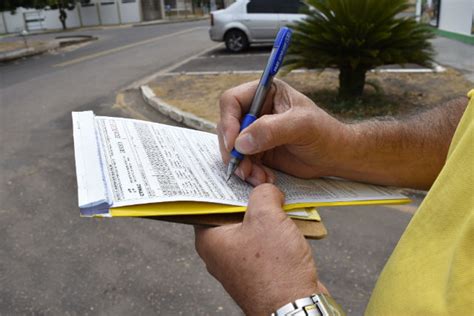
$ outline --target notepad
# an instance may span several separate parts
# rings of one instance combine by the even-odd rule
[[[217,135],[194,130],[132,119],[95,116],[92,111],[72,112],[79,209],[82,216],[118,217],[123,216],[158,216],[212,214],[244,212],[253,186],[234,176],[226,183],[225,178],[226,167],[220,158]],[[275,170],[276,179],[275,183],[285,194],[284,210],[300,217],[311,216],[313,207],[326,206],[387,204],[409,203],[409,199],[394,189],[385,187],[332,178],[312,179],[300,179]]]

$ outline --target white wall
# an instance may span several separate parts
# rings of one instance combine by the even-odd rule
[[[24,23],[23,14],[23,12],[27,11],[29,11],[22,8],[18,8],[15,12],[15,14],[13,14],[9,11],[7,11],[3,12],[6,24],[7,24],[7,29],[9,33],[18,33],[27,28],[26,27]]]
[[[86,26],[107,25],[125,23],[135,23],[141,21],[140,8],[141,3],[140,0],[97,0],[97,2],[91,1],[92,6],[83,6],[79,4],[72,10],[66,10],[67,14],[66,24],[68,28],[80,27],[82,21],[82,26]],[[34,12],[39,10],[31,9],[18,8],[13,15],[10,11],[0,12],[0,33],[18,33],[26,28],[23,12]],[[59,20],[59,10],[40,10],[40,15],[45,19],[40,23],[40,27],[44,30],[57,29],[61,29],[62,26]],[[104,4],[108,2],[112,2],[112,4]]]
[[[44,29],[62,29],[62,25],[59,19],[59,10],[43,10],[42,13],[45,19],[42,23]],[[70,28],[80,27],[80,23],[77,5],[73,10],[66,10],[67,15],[66,24],[67,27]]]
[[[98,10],[96,6],[96,4],[92,5],[94,6],[85,6],[79,5],[80,9],[80,12],[82,20],[82,25],[85,26],[92,26],[99,25],[100,21],[98,15]]]
[[[118,15],[117,4],[115,0],[102,0],[98,2],[102,25],[118,24],[120,23]]]
[[[0,12],[0,34],[8,33],[7,32],[7,31],[5,27],[3,15],[3,12]]]
[[[141,17],[140,16],[140,4],[138,0],[119,0],[120,11],[121,19],[121,23],[133,23],[140,22]]]
[[[440,14],[439,29],[443,30],[462,34],[467,35],[471,35],[471,30],[474,6],[474,0],[441,0]]]

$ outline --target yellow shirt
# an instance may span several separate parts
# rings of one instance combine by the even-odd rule
[[[469,96],[471,100],[459,124],[450,146],[447,161],[421,206],[412,219],[381,274],[371,297],[366,314],[379,316],[392,315],[474,315],[474,90],[470,90]]]

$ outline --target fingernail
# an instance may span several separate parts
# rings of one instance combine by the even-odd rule
[[[245,177],[241,168],[237,168],[235,172],[238,177],[245,181]]]
[[[235,146],[236,150],[243,154],[253,153],[257,148],[256,144],[252,135],[248,134],[244,134],[244,135],[238,137],[236,141]]]

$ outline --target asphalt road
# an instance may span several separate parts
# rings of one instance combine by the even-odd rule
[[[176,73],[202,73],[225,72],[260,72],[266,65],[272,46],[266,45],[254,45],[244,52],[237,54],[227,52],[224,46],[218,47],[195,58],[187,63],[180,66],[172,71]],[[464,74],[468,80],[473,81],[474,75],[474,63],[471,56],[474,52],[474,49],[468,45],[448,39],[440,37],[436,37],[431,41],[436,52],[435,59],[436,63],[446,66],[454,68]],[[428,70],[427,68],[414,64],[407,64],[403,66],[397,65],[386,65],[378,67],[377,70],[398,70],[405,71],[410,70],[419,71],[423,69]]]
[[[174,124],[145,106],[135,91],[129,91],[116,101],[117,93],[135,81],[180,62],[215,45],[207,36],[207,21],[199,22],[131,28],[84,31],[80,33],[98,36],[99,40],[74,50],[64,50],[0,66],[0,202],[0,314],[96,314],[119,315],[139,314],[182,315],[241,315],[239,309],[207,271],[195,252],[192,227],[142,219],[81,219],[78,212],[70,112],[93,109],[99,115],[126,116]],[[311,241],[321,278],[351,315],[361,315],[377,276],[411,216],[414,207],[405,208],[405,213],[390,207],[346,207],[320,210],[330,235],[323,241]]]
[[[173,72],[179,73],[184,72],[215,72],[238,71],[256,71],[261,72],[266,64],[271,51],[272,46],[264,45],[260,46],[252,46],[247,51],[237,54],[229,53],[224,46],[216,48],[206,53],[201,55],[173,70]]]

